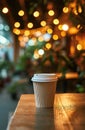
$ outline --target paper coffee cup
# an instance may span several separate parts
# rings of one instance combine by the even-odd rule
[[[42,108],[47,107],[53,107],[55,94],[56,88],[57,78],[56,74],[52,73],[42,73],[40,74],[34,74],[33,78],[32,76],[33,86],[34,90],[35,98],[36,107],[44,107]]]

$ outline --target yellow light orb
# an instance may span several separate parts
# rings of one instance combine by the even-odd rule
[[[58,25],[58,29],[61,30],[62,30],[62,25]]]
[[[79,23],[77,26],[78,30],[81,26]]]
[[[77,50],[80,50],[78,51],[82,50],[82,48],[81,44],[78,44],[77,46]]]
[[[29,36],[30,35],[30,31],[29,30],[25,30],[24,34],[25,36]]]
[[[54,10],[49,10],[48,12],[49,16],[53,16],[55,14]]]
[[[33,59],[39,59],[39,55],[38,50],[35,50],[34,53],[33,57],[35,58]]]
[[[53,30],[50,28],[48,28],[47,31],[50,35],[51,34],[53,33]]]
[[[80,5],[78,8],[78,12],[81,13],[82,13],[82,9]]]
[[[57,25],[59,24],[59,20],[58,19],[54,19],[53,22],[56,26]]]
[[[17,34],[15,35],[20,35],[20,30],[15,28],[13,29],[13,33]]]
[[[2,12],[6,14],[7,12],[8,14],[8,10],[9,11],[7,7],[4,7],[2,10]]]
[[[73,9],[74,14],[77,15],[78,15],[78,13],[76,9]]]
[[[33,14],[34,17],[39,17],[40,14],[39,11],[35,11]]]
[[[31,22],[30,21],[27,25],[28,28],[33,28],[33,23]]]
[[[20,27],[20,23],[19,22],[15,22],[14,25],[14,27],[19,28]]]
[[[24,15],[24,11],[22,10],[21,9],[18,13],[19,16],[23,16]]]
[[[69,10],[68,7],[64,7],[63,10],[64,13],[68,13]]]
[[[66,32],[64,31],[62,31],[61,34],[62,37],[65,37],[66,36]]]
[[[46,43],[45,47],[49,50],[52,46],[51,43]]]
[[[58,40],[58,35],[54,34],[53,36],[53,40]]]
[[[41,20],[40,25],[44,27],[45,25],[46,27],[46,21],[42,21]]]

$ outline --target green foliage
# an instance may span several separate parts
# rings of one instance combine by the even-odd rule
[[[79,84],[76,85],[77,92],[82,93],[84,93],[85,91],[85,89],[83,85]]]
[[[0,62],[0,70],[4,69],[9,70],[13,68],[14,67],[14,63],[12,62],[7,61],[4,61]]]
[[[14,82],[11,84],[10,85],[8,88],[8,93],[9,93],[11,97],[16,96],[13,98],[18,99],[19,99],[22,93],[23,94],[28,92],[28,83],[27,85],[24,83],[20,83],[16,81],[17,82]]]

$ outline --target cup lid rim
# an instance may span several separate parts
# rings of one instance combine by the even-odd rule
[[[54,73],[39,73],[41,74],[37,73],[39,74],[34,74],[34,75],[31,80],[37,82],[48,82],[57,81],[58,78],[56,74]]]

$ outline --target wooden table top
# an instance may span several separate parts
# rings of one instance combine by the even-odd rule
[[[34,96],[35,95],[31,94],[22,95],[20,99],[16,109],[13,116],[10,126],[9,130],[85,130],[85,94],[69,94],[64,93],[66,94],[56,94],[55,97],[54,107],[52,108],[36,108],[35,105]]]

